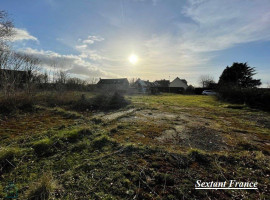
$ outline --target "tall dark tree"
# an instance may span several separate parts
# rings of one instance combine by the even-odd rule
[[[219,86],[230,85],[239,87],[243,88],[247,88],[254,87],[261,85],[261,83],[260,79],[253,79],[253,77],[256,73],[254,68],[247,65],[249,64],[245,63],[238,63],[236,62],[230,67],[227,66],[224,70],[220,77],[219,82],[218,81]]]

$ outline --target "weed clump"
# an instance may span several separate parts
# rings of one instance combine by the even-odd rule
[[[57,182],[53,179],[52,173],[51,172],[49,173],[44,173],[38,181],[38,182],[33,183],[26,192],[25,195],[26,199],[33,200],[46,200],[51,199],[54,195],[55,190],[58,188]]]
[[[99,137],[94,139],[93,142],[93,147],[96,149],[101,149],[105,146],[111,143],[112,143],[112,142],[108,136],[101,136]]]
[[[20,152],[18,148],[6,147],[2,148],[1,147],[0,154],[0,163],[7,159],[10,159],[19,154],[19,152]]]
[[[41,156],[43,155],[47,155],[47,154],[51,153],[52,149],[51,151],[52,144],[53,146],[53,141],[51,139],[47,138],[40,140],[33,143],[33,146],[32,146],[35,151],[35,153]]]
[[[210,162],[210,161],[207,154],[206,154],[199,150],[194,149],[189,152],[189,157],[194,160],[194,161],[204,165],[208,165]]]
[[[0,173],[2,170],[2,172],[7,170],[11,168],[12,167],[10,163],[12,163],[15,157],[21,154],[21,152],[19,148],[7,147],[5,147],[0,149]]]
[[[79,132],[80,135],[85,135],[83,136],[88,135],[92,135],[92,131],[90,129],[84,128],[85,129],[81,129]]]
[[[258,149],[258,147],[257,147],[252,144],[245,142],[241,142],[237,144],[239,145],[238,146],[240,150],[257,151]]]
[[[58,134],[53,137],[53,140],[57,141],[59,140],[71,142],[75,142],[79,139],[80,139],[85,136],[88,135],[92,135],[92,131],[89,129],[75,129],[73,130],[63,130],[58,133]]]
[[[6,114],[8,115],[17,110],[26,111],[32,111],[34,107],[34,100],[32,96],[25,93],[16,93],[14,94],[9,96],[5,96],[0,98],[0,109],[2,114]]]
[[[171,174],[159,173],[154,177],[157,179],[157,180],[159,184],[163,184],[169,186],[173,186],[174,184],[174,178]]]
[[[73,109],[80,111],[92,110],[101,110],[106,111],[108,110],[119,109],[128,105],[129,103],[130,105],[130,101],[126,100],[123,95],[120,94],[116,92],[113,94],[100,94],[90,99],[82,98],[73,105]]]

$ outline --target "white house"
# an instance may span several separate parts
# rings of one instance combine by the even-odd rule
[[[157,93],[158,91],[157,87],[160,85],[156,82],[152,82],[146,81],[139,79],[134,83],[135,88],[137,88],[140,93]]]
[[[178,78],[176,78],[170,83],[169,87],[172,88],[184,88],[186,90],[188,86],[187,83],[188,82],[184,79],[181,79],[177,77]]]

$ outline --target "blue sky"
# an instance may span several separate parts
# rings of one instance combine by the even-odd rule
[[[224,68],[234,62],[248,62],[250,66],[255,67],[258,73],[255,78],[260,78],[266,87],[270,80],[270,0],[190,0],[186,1],[174,0],[45,0],[1,0],[1,10],[6,10],[14,22],[17,32],[13,40],[14,49],[35,55],[41,59],[43,68],[48,71],[61,70],[67,71],[70,75],[90,80],[94,78],[115,78],[119,77],[138,78],[149,80],[166,79],[178,77],[186,79],[189,84],[197,85],[200,75],[211,75],[217,81]],[[134,64],[130,63],[128,58],[132,54],[138,55],[138,62]]]

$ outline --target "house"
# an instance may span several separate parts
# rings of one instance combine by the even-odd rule
[[[162,79],[164,80],[158,80],[154,82],[158,84],[158,90],[161,92],[169,92],[169,88],[170,82],[169,80]]]
[[[139,93],[149,93],[156,94],[158,92],[158,88],[159,84],[156,82],[149,82],[149,80],[146,81],[139,79],[138,78],[134,84],[134,87],[137,89]]]
[[[121,78],[119,79],[100,79],[98,83],[97,84],[97,88],[105,90],[114,91],[118,91],[123,92],[127,91],[127,90],[129,87],[129,83],[127,79],[128,78]]]
[[[178,93],[182,93],[183,91],[187,89],[188,85],[187,86],[187,81],[185,79],[181,79],[177,77],[178,78],[176,78],[170,83],[169,88],[170,92]]]
[[[146,83],[150,81],[146,81],[139,79],[137,79],[134,84],[134,87],[141,93],[146,93],[148,89],[148,83]]]
[[[170,81],[168,80],[162,79],[164,80],[158,80],[154,82],[157,82],[159,85],[159,87],[169,87],[170,83]]]

